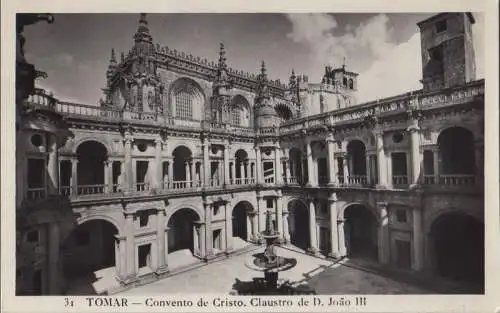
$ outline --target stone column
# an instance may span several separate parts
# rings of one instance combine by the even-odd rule
[[[414,257],[412,269],[416,271],[422,271],[424,267],[424,251],[423,238],[424,236],[422,222],[422,214],[421,209],[422,208],[418,207],[413,209],[413,253]]]
[[[127,264],[127,256],[126,237],[122,236],[115,235],[115,259],[116,269],[115,273],[116,277],[119,281],[125,281],[128,273]]]
[[[349,184],[349,177],[350,173],[349,164],[350,162],[349,157],[351,157],[347,154],[344,154],[343,161],[343,173],[344,183],[345,185]]]
[[[200,239],[199,237],[200,243],[200,257],[202,258],[206,258],[206,224],[204,223],[200,223],[199,228],[200,226]]]
[[[192,229],[193,235],[193,255],[197,257],[201,258],[200,250],[200,242],[203,241],[201,237],[200,228],[200,222],[195,222],[193,225]]]
[[[308,252],[312,254],[314,254],[318,253],[317,238],[317,232],[316,215],[316,211],[315,206],[314,199],[309,199],[309,219],[310,241],[310,247]]]
[[[48,258],[48,276],[49,284],[48,288],[49,290],[49,294],[56,294],[60,292],[60,266],[59,262],[60,256],[60,231],[58,223],[49,223]]]
[[[371,168],[370,158],[370,154],[366,154],[366,170],[367,180],[367,184],[370,185],[372,181]]]
[[[210,174],[211,168],[209,158],[209,144],[207,139],[205,138],[203,142],[203,159],[204,179],[204,186],[206,187],[210,185]]]
[[[224,156],[224,183],[225,185],[229,185],[230,184],[229,173],[229,161],[230,147],[228,141],[225,145],[224,153],[223,158]]]
[[[48,156],[47,171],[48,191],[50,195],[59,195],[59,169],[58,154],[57,139],[55,135],[47,135],[48,147]]]
[[[433,149],[433,164],[434,180],[434,184],[439,184],[439,148],[437,147]]]
[[[246,223],[247,231],[246,233],[247,241],[252,241],[253,237],[253,220],[252,222],[253,217],[247,211],[246,218]],[[233,222],[234,224],[234,219]]]
[[[291,163],[290,159],[286,159],[285,162],[285,179],[286,179],[285,183],[290,183],[291,173]]]
[[[390,249],[389,226],[389,219],[387,206],[387,202],[378,202],[377,205],[380,217],[379,236],[378,240],[379,262],[382,264],[388,264],[390,261]]]
[[[245,174],[244,171],[245,171],[244,169],[244,165],[243,161],[240,161],[240,176],[241,184],[243,184],[244,174]]]
[[[245,183],[248,184],[250,183],[250,171],[249,164],[250,164],[248,160],[246,161],[245,162]]]
[[[196,172],[196,164],[195,160],[193,160],[190,162],[191,180],[191,187],[195,187],[196,179],[197,179]]]
[[[103,162],[104,166],[104,187],[103,189],[104,193],[107,193],[112,191],[112,188],[110,188],[110,185],[113,185],[110,183],[112,176],[109,172],[110,164],[113,163],[109,160],[107,160]]]
[[[125,187],[124,186],[125,191],[130,192],[133,190],[133,171],[132,166],[133,168],[132,159],[132,137],[128,135],[125,137],[124,144],[124,149],[125,159],[124,163],[125,169],[124,177]]]
[[[307,186],[312,187],[310,186],[315,186],[317,185],[316,183],[318,182],[314,182],[314,176],[315,178],[314,171],[314,166],[313,162],[312,151],[311,142],[308,140],[306,144],[306,149],[307,165],[308,177],[308,181]]]
[[[281,163],[281,150],[279,145],[278,144],[275,148],[275,180],[276,184],[282,184]]]
[[[77,172],[78,165],[78,161],[77,159],[73,159],[71,160],[72,166],[72,170],[71,183],[70,181],[71,187],[71,194],[73,195],[77,195],[78,193],[78,180],[77,176],[78,170]]]
[[[384,146],[383,141],[383,132],[380,130],[376,130],[374,134],[376,138],[376,147],[378,167],[378,187],[385,188],[388,186],[387,177],[387,165]]]
[[[259,147],[257,147],[255,148],[256,156],[256,180],[257,184],[262,184],[263,178],[262,167],[261,152]]]
[[[206,253],[205,255],[206,259],[210,259],[214,257],[212,235],[212,213],[213,209],[211,208],[216,204],[210,203],[206,203],[206,202],[202,205],[204,205],[205,211],[205,245]]]
[[[258,222],[258,226],[259,242],[263,242],[261,237],[260,239],[260,233],[265,230],[265,213],[267,210],[265,202],[262,196],[258,195],[257,197],[258,207],[258,212],[257,216]]]
[[[252,177],[254,184],[256,181],[256,166],[255,162],[252,162],[252,167],[251,165],[252,171]]]
[[[225,214],[226,226],[225,232],[226,230],[226,253],[230,253],[233,249],[233,235],[232,216],[231,211],[232,213],[232,208],[231,203],[228,201],[224,203]]]
[[[327,138],[327,152],[328,152],[327,156],[328,178],[329,178],[328,183],[329,186],[333,186],[337,184],[337,179],[335,169],[335,150],[334,152],[335,147],[335,143],[334,139],[333,134],[330,133]]]
[[[125,227],[126,231],[126,255],[127,263],[126,261],[127,269],[127,276],[126,280],[131,281],[135,280],[137,275],[136,268],[135,260],[136,254],[136,249],[135,242],[134,233],[133,214],[126,214],[126,223]]]
[[[165,211],[163,210],[158,211],[157,224],[157,252],[158,250],[157,257],[158,257],[157,264],[157,273],[162,273],[168,271],[167,259],[166,252],[166,245],[168,245],[168,242],[165,242],[165,226],[166,228]]]
[[[283,242],[284,237],[283,230],[283,207],[282,194],[281,190],[277,190],[276,205],[276,218],[277,230],[280,235],[279,242]]]
[[[420,151],[420,129],[418,125],[418,121],[412,121],[412,125],[407,129],[410,133],[411,148],[412,174],[412,178],[410,186],[413,187],[420,185],[421,164],[422,162],[422,154]]]
[[[339,218],[337,221],[338,241],[339,251],[340,257],[344,257],[347,256],[347,251],[345,243],[345,228],[344,230],[345,223],[345,219],[343,218]]]
[[[337,207],[337,198],[336,193],[332,193],[328,200],[330,216],[330,237],[331,235],[330,246],[331,244],[330,250],[329,257],[336,258],[340,258],[339,247],[338,229],[337,220],[338,216]]]
[[[231,176],[232,180],[231,183],[234,184],[236,183],[236,175],[235,168],[236,170],[235,162],[236,164],[236,160],[235,158],[231,164],[231,168],[232,178]]]
[[[288,219],[289,213],[287,208],[283,207],[282,217],[283,223],[283,238],[285,243],[289,243],[290,241],[290,235],[289,230]]]
[[[173,159],[170,159],[168,163],[168,176],[169,188],[172,188],[172,184],[174,180],[173,169]]]
[[[164,188],[162,188],[163,182],[163,175],[162,154],[162,140],[158,137],[155,141],[155,155],[154,166],[155,170],[153,183],[154,183],[153,189],[154,188],[160,190]]]

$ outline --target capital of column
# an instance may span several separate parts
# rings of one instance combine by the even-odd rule
[[[333,192],[333,193],[330,194],[328,198],[328,201],[331,202],[337,202],[338,198],[337,199],[337,194]]]
[[[387,202],[377,202],[376,204],[378,209],[379,208],[381,210],[387,210],[388,204]]]
[[[409,126],[406,130],[411,133],[418,132],[422,129],[417,125],[419,124],[413,124]]]
[[[330,132],[325,139],[326,142],[335,142],[335,140],[333,132]]]

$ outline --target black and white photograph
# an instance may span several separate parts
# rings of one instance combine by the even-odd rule
[[[221,308],[248,296],[286,296],[283,303],[297,296],[355,295],[356,305],[362,305],[366,295],[484,295],[486,271],[485,216],[485,49],[485,13],[472,11],[386,12],[335,12],[333,5],[331,12],[165,13],[64,13],[16,12],[15,59],[15,142],[15,183],[10,187],[15,199],[15,270],[15,296],[64,296],[149,297],[144,306],[162,308],[162,296],[218,294]],[[254,297],[245,306],[277,307],[277,301]]]

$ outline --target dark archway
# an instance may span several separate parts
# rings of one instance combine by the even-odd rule
[[[81,278],[90,279],[89,281],[93,281],[96,271],[116,266],[115,236],[119,233],[117,229],[112,223],[105,220],[96,219],[85,222],[75,228],[64,242],[61,249],[63,264],[63,271],[66,283],[74,283],[75,279]]]
[[[249,223],[249,217],[248,213],[253,211],[253,207],[250,203],[246,201],[242,201],[237,204],[234,208],[232,214],[233,221],[232,222],[232,231],[233,237],[238,237],[246,241],[247,241],[251,238],[248,238],[249,231],[252,229],[248,229]]]
[[[290,163],[290,174],[294,181],[289,181],[289,183],[296,183],[294,182],[301,184],[303,180],[302,173],[302,153],[300,149],[296,148],[291,148],[289,153]]]
[[[239,149],[235,154],[235,169],[234,178],[237,178],[242,179],[246,177],[250,177],[250,173],[245,173],[246,169],[247,169],[246,165],[248,161],[248,154],[245,150],[241,149]],[[239,182],[242,183],[244,182]]]
[[[191,180],[191,174],[190,172],[191,168],[189,163],[192,157],[192,153],[188,147],[182,146],[177,146],[172,153],[173,157],[173,180],[176,182],[183,182]]]
[[[353,204],[346,208],[344,212],[344,229],[346,252],[349,257],[357,257],[368,258],[378,260],[378,226],[377,219],[369,209],[362,205],[358,204]]]
[[[307,206],[302,202],[298,200],[292,200],[288,205],[289,214],[288,219],[288,223],[291,243],[296,246],[304,250],[310,249],[310,241],[309,218],[309,212]]]
[[[474,137],[471,131],[461,127],[451,127],[442,131],[439,136],[437,141],[439,147],[440,165],[439,174],[456,174],[473,175],[475,172],[475,164]]]
[[[431,235],[434,251],[435,268],[437,275],[459,281],[482,284],[484,284],[484,224],[471,216],[461,213],[447,213],[437,218],[431,227]]]
[[[79,194],[89,194],[104,193],[105,175],[105,162],[108,158],[108,152],[106,148],[102,143],[95,141],[85,141],[79,145],[76,151],[78,162],[77,169],[78,191]]]
[[[168,249],[169,253],[179,250],[188,249],[193,253],[194,251],[194,223],[200,220],[200,216],[193,210],[189,208],[184,208],[175,212],[170,218],[168,222]]]
[[[366,175],[366,148],[363,142],[359,140],[351,140],[347,146],[347,152],[350,158],[350,164],[349,168],[350,172],[349,175],[351,176]]]

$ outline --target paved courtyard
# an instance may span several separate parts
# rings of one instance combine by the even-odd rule
[[[280,278],[296,283],[308,282],[319,294],[419,294],[430,293],[430,291],[407,283],[399,282],[390,278],[356,267],[351,266],[343,261],[336,263],[329,260],[313,257],[303,253],[284,248],[277,248],[277,252],[280,256],[297,258],[297,265],[293,269],[280,273]],[[120,294],[127,295],[158,295],[168,293],[229,293],[237,281],[250,281],[257,277],[263,277],[263,273],[249,269],[245,264],[253,259],[252,255],[258,252],[263,252],[263,247],[220,261],[205,265],[199,268],[163,279],[150,284],[127,290]]]

